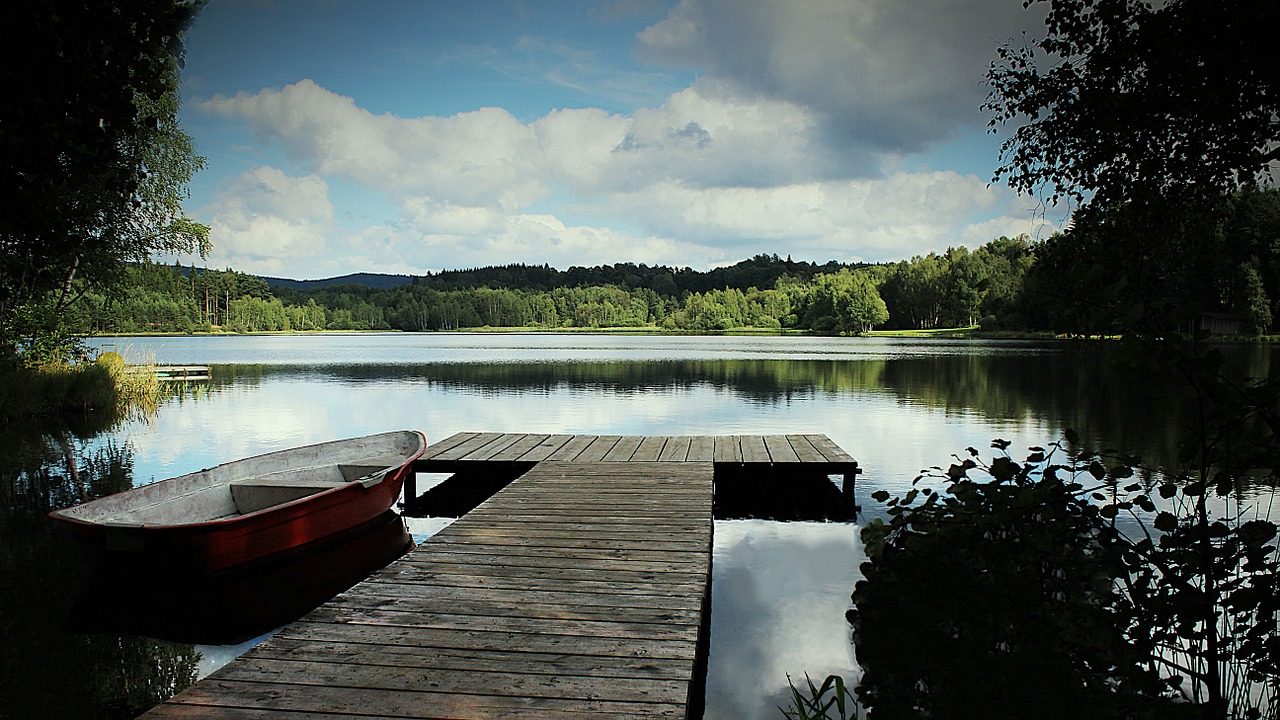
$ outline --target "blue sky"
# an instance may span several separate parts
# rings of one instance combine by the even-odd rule
[[[1000,140],[985,129],[982,77],[998,42],[1039,27],[1039,18],[1015,0],[605,0],[346,2],[342,0],[211,0],[188,33],[182,119],[209,166],[192,181],[188,213],[212,227],[213,253],[199,264],[304,280],[356,272],[414,273],[519,262],[560,267],[625,262],[687,266],[703,270],[768,252],[813,261],[891,261],[959,245],[975,246],[1001,235],[1045,233],[1034,202],[989,182]]]

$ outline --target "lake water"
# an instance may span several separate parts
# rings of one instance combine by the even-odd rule
[[[767,337],[707,337],[493,334],[324,334],[273,336],[102,338],[92,344],[120,352],[131,361],[213,365],[213,380],[198,391],[167,403],[155,417],[88,438],[64,438],[54,447],[72,447],[127,460],[128,483],[141,484],[245,456],[335,438],[406,428],[420,429],[434,442],[460,431],[617,434],[825,433],[862,465],[857,492],[868,518],[881,512],[869,495],[879,488],[902,493],[923,467],[947,464],[967,447],[985,448],[997,437],[1012,441],[1014,449],[1051,442],[1070,427],[1092,442],[1167,458],[1178,432],[1176,417],[1158,412],[1160,398],[1114,370],[1109,352],[1054,343]],[[713,562],[712,629],[706,699],[707,718],[781,718],[789,677],[857,676],[845,613],[863,556],[855,523],[717,520]],[[0,590],[2,622],[0,717],[129,716],[119,707],[143,708],[189,676],[205,674],[252,645],[195,646],[72,632],[50,617],[67,604],[37,556],[48,548],[12,540],[43,533],[43,518],[19,511],[44,485],[57,489],[59,453],[45,453],[50,468],[25,471],[23,486],[11,491],[5,525],[7,590]],[[1232,350],[1242,373],[1266,375],[1273,359],[1269,347]],[[446,521],[410,518],[410,531],[423,539]],[[156,696],[140,695],[129,673],[145,675]],[[96,697],[70,697],[83,687],[92,687]],[[67,715],[68,702],[84,704],[82,711]]]

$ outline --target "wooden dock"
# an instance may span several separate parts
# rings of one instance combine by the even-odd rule
[[[445,718],[686,718],[700,709],[709,596],[713,485],[717,463],[830,467],[832,474],[857,470],[851,458],[822,435],[663,437],[462,433],[430,446],[417,466],[423,472],[442,472],[488,463],[528,464],[529,469],[514,482],[396,562],[287,627],[240,658],[143,716],[147,718],[257,718],[289,720],[347,717]]]
[[[186,381],[211,380],[211,367],[200,365],[134,365],[126,367],[126,372],[154,374],[159,381]]]
[[[712,462],[718,464],[765,467],[808,464],[821,466],[831,474],[855,474],[857,462],[823,434],[684,436],[641,436],[493,433],[471,433],[463,432],[431,445],[418,461],[417,470],[424,472],[448,472],[474,465],[497,463],[533,466],[541,462]]]

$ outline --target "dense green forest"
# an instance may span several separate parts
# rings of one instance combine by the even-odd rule
[[[74,327],[88,332],[245,332],[305,330],[450,330],[481,327],[582,328],[626,327],[701,332],[748,328],[796,330],[854,335],[876,327],[942,327],[972,324],[996,311],[1015,313],[1023,276],[1030,265],[1031,246],[1025,239],[1001,238],[971,253],[962,248],[893,265],[862,266],[820,265],[761,255],[735,265],[707,272],[632,264],[566,269],[518,265],[446,272],[414,278],[411,284],[382,289],[352,284],[310,288],[270,287],[265,280],[229,269],[221,271],[148,263],[128,267],[129,281],[121,293],[87,295],[68,318]]]
[[[960,247],[891,264],[867,265],[817,264],[764,255],[708,272],[631,263],[561,270],[545,266],[513,265],[449,271],[412,278],[408,284],[378,288],[363,285],[271,286],[264,279],[231,270],[218,271],[148,263],[129,266],[126,287],[113,294],[89,294],[70,314],[71,326],[84,332],[238,332],[320,330],[452,330],[483,327],[574,328],[651,328],[688,332],[711,332],[741,329],[782,329],[832,334],[859,334],[872,329],[924,329],[979,326],[985,330],[1045,331],[1072,334],[1105,334],[1113,329],[1097,268],[1127,263],[1104,238],[1124,229],[1124,214],[1108,216],[1108,227],[1078,226],[1043,241],[1002,237],[971,251]],[[1243,334],[1268,332],[1279,309],[1271,299],[1280,297],[1280,193],[1270,190],[1241,192],[1192,247],[1153,247],[1145,261],[1153,269],[1145,280],[1160,300],[1228,318]]]

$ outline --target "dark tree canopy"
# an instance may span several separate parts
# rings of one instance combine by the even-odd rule
[[[1102,206],[1155,198],[1221,194],[1258,180],[1280,156],[1280,66],[1275,57],[1275,31],[1280,25],[1280,4],[1273,0],[1026,0],[1050,3],[1043,38],[1002,46],[986,77],[991,90],[983,109],[990,111],[993,132],[1008,124],[1020,125],[1002,145],[1001,162],[993,180],[1005,178],[1016,191],[1040,195],[1045,202],[1098,200]]]
[[[184,217],[180,207],[189,178],[203,164],[177,122],[179,71],[183,55],[181,38],[200,4],[183,0],[131,0],[107,3],[96,0],[7,3],[2,12],[7,33],[0,60],[0,74],[7,103],[0,113],[0,193],[7,207],[0,219],[0,351],[10,352],[20,341],[11,325],[14,318],[30,318],[33,305],[55,316],[79,288],[111,281],[120,273],[123,261],[144,259],[157,251],[205,251],[208,230]]]

